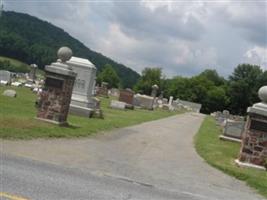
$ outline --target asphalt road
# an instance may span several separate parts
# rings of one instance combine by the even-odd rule
[[[146,199],[153,200],[164,200],[168,199],[172,200],[183,199],[187,200],[200,199],[182,192],[162,190],[154,187],[150,185],[146,185],[118,177],[112,177],[98,174],[96,175],[89,172],[76,169],[72,169],[64,167],[27,160],[20,158],[13,158],[9,156],[1,156],[1,191],[8,195],[13,196],[14,200],[26,199],[47,200],[98,200],[142,200]],[[4,199],[4,195],[0,198],[0,200]],[[13,198],[5,198],[9,200]]]
[[[89,138],[73,139],[62,139],[46,140],[42,139],[27,141],[14,141],[0,140],[1,146],[1,191],[9,194],[28,199],[48,199],[52,200],[67,199],[88,199],[115,200],[126,199],[155,200],[159,199],[170,200],[174,199],[179,200],[187,199],[194,200],[258,200],[263,199],[243,183],[222,173],[206,164],[195,152],[193,144],[193,137],[199,128],[204,118],[201,114],[186,113],[185,114],[112,131]]]

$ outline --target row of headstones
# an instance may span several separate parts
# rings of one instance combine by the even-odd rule
[[[123,109],[136,107],[152,110],[156,108],[161,108],[161,109],[173,111],[178,110],[186,110],[196,112],[200,112],[201,104],[198,104],[190,102],[182,101],[178,99],[174,101],[172,96],[170,96],[169,100],[161,95],[158,97],[156,97],[156,90],[159,88],[155,85],[153,86],[152,87],[152,92],[151,96],[138,94],[140,93],[135,94],[131,89],[121,90],[114,88],[110,89],[108,93],[109,95],[120,98],[119,99],[119,101],[112,100],[110,106],[113,108]]]
[[[110,95],[112,92],[112,96],[116,96],[118,97],[118,101],[116,100],[112,100],[110,106],[111,108],[120,109],[134,109],[134,107],[137,107],[149,110],[153,110],[156,106],[156,101],[157,101],[156,97],[146,95],[136,94],[130,89],[119,90],[117,89],[113,89],[111,93],[110,91]]]
[[[5,70],[0,70],[0,84],[7,85],[12,83],[15,76],[16,77],[20,77],[22,76],[29,80],[34,81],[36,80],[36,73],[38,66],[35,64],[31,64],[30,67],[30,71],[29,73],[25,75],[24,73],[15,73]]]
[[[133,109],[134,107],[141,108],[149,110],[153,110],[156,108],[160,108],[173,111],[174,110],[178,108],[176,106],[176,108],[172,106],[173,101],[173,97],[170,97],[169,101],[165,98],[160,97],[156,97],[156,91],[158,87],[154,85],[153,87],[151,96],[139,94],[139,93],[135,94],[131,89],[120,90],[112,88],[109,93],[112,96],[118,97],[118,101],[114,100],[112,100],[110,105],[112,108],[123,109]]]
[[[220,139],[228,140],[232,141],[241,142],[242,136],[245,126],[245,119],[243,116],[233,115],[227,110],[225,110],[222,112],[218,111],[214,113],[210,114],[216,119],[217,125],[220,125],[223,129],[223,133],[224,134],[220,135]]]

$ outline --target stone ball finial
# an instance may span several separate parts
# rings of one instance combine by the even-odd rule
[[[267,103],[267,86],[264,86],[260,88],[258,92],[259,98],[263,101],[261,102]]]
[[[58,58],[59,59],[63,62],[65,62],[69,60],[70,60],[70,57],[71,59],[73,52],[72,54],[72,50],[68,47],[62,47],[58,50],[57,54]]]
[[[156,84],[152,86],[152,89],[156,89],[155,90],[159,89],[158,84],[157,86]]]

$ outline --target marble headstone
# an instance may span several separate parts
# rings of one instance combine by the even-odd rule
[[[70,109],[70,113],[77,115],[86,117],[90,117],[96,106],[96,103],[93,98],[94,89],[95,85],[96,73],[96,68],[89,60],[81,58],[75,57],[73,56],[67,63],[77,75],[75,81],[71,99]]]
[[[11,82],[11,72],[4,70],[0,70],[0,81],[1,81],[9,83]]]

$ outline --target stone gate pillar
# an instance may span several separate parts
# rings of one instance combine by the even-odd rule
[[[239,157],[236,162],[239,166],[252,167],[260,169],[265,169],[267,160],[267,86],[261,87],[258,93],[259,97],[262,101],[261,103],[257,103],[252,106],[248,108],[247,113],[248,111],[248,118],[246,124],[245,131],[243,135],[242,144]]]
[[[67,124],[67,119],[72,93],[74,83],[76,75],[73,71],[70,66],[66,64],[66,61],[70,59],[72,55],[72,51],[67,47],[61,47],[58,51],[57,56],[58,54],[58,61],[50,65],[45,67],[45,84],[42,92],[40,95],[40,99],[38,105],[38,109],[37,118],[46,121],[58,124]]]

